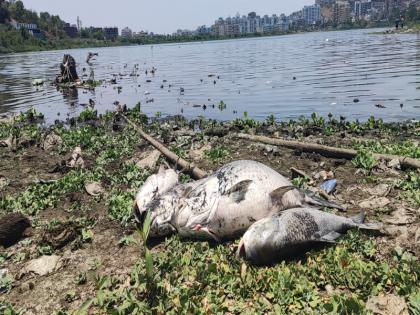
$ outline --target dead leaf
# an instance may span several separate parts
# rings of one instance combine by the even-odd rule
[[[413,223],[415,221],[415,217],[413,213],[407,209],[403,207],[399,207],[396,211],[393,212],[391,217],[387,219],[385,219],[385,222],[390,224],[397,225],[405,225]]]
[[[76,147],[73,152],[71,157],[67,164],[67,166],[72,168],[77,167],[81,167],[83,168],[85,163],[81,155],[82,155],[82,152],[81,147]]]
[[[383,315],[407,315],[409,314],[405,300],[401,297],[391,294],[387,295],[381,295],[374,297],[369,298],[366,304],[366,309],[374,314]]]
[[[205,154],[205,151],[207,151],[211,149],[211,146],[208,144],[205,145],[199,149],[195,150],[191,150],[188,155],[189,155],[190,158],[195,161],[199,161],[203,159]]]
[[[32,260],[26,265],[25,270],[28,274],[28,272],[32,272],[38,275],[43,276],[47,275],[51,273],[59,268],[59,263],[60,257],[55,255],[51,255],[53,256],[43,256],[37,259],[33,260]]]
[[[97,196],[102,194],[105,192],[103,188],[100,183],[96,182],[88,182],[86,183],[85,184],[85,189],[88,194],[92,196]]]
[[[59,136],[55,134],[48,134],[44,141],[43,148],[43,149],[47,151],[51,150],[62,144],[62,138]]]
[[[370,195],[375,196],[383,197],[389,194],[390,190],[391,189],[389,185],[385,184],[380,184],[372,188],[367,188],[366,190]]]
[[[380,197],[378,198],[370,198],[359,203],[359,206],[364,209],[373,209],[382,208],[390,204],[390,200],[388,198],[384,197]]]
[[[158,161],[161,155],[160,151],[156,150],[154,150],[145,158],[136,163],[137,166],[142,169],[147,168],[151,170],[152,170],[155,168]]]

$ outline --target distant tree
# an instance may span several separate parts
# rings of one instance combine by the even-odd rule
[[[99,31],[92,33],[92,36],[91,37],[97,40],[103,40],[105,36],[103,31]]]
[[[24,5],[22,1],[16,1],[16,2],[10,5],[9,10],[10,8],[11,17],[16,20],[20,22],[22,22],[23,19],[25,14],[25,9]]]
[[[0,23],[3,23],[1,24],[8,22],[6,21],[10,19],[10,14],[8,9],[2,6],[0,8]]]
[[[408,20],[411,21],[415,21],[417,18],[417,13],[418,15],[417,9],[414,3],[410,5],[407,11],[407,13],[406,15]]]

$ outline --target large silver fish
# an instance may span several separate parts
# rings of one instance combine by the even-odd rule
[[[163,236],[175,232],[184,237],[219,240],[226,239],[231,239],[241,235],[255,222],[266,217],[271,216],[283,210],[308,205],[340,207],[331,203],[314,198],[302,192],[292,185],[290,181],[275,171],[261,163],[253,161],[235,161],[224,166],[207,178],[191,183],[183,185],[177,185],[163,194],[150,194],[157,189],[142,188],[136,199],[137,206],[135,212],[137,220],[141,223],[149,210],[152,218],[150,237]],[[146,196],[146,203],[142,196]],[[146,195],[143,191],[148,191]]]
[[[364,224],[364,213],[351,218],[342,217],[315,209],[311,208],[298,208],[284,211],[280,215],[263,219],[252,225],[244,235],[238,247],[238,256],[242,257],[257,265],[266,265],[271,264],[281,259],[289,258],[303,253],[313,245],[325,243],[333,243],[344,233],[351,229],[357,228],[368,230],[375,230],[379,229],[379,225],[372,223]]]

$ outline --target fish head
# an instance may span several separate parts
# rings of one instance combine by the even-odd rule
[[[148,211],[154,211],[156,208],[156,200],[176,186],[179,182],[179,178],[177,173],[171,169],[165,170],[161,168],[158,173],[153,175],[148,178],[138,192],[136,196],[133,211],[137,222],[142,225],[147,215]]]
[[[242,237],[237,250],[237,257],[242,258],[258,265],[268,264],[272,260],[275,238],[279,231],[279,226],[275,217],[268,218],[265,218],[253,224]]]
[[[143,226],[147,216],[150,215],[149,236],[153,238],[158,237],[166,236],[171,234],[175,232],[176,228],[172,225],[174,215],[176,210],[173,206],[178,200],[176,194],[170,192],[162,196],[155,198],[142,209],[140,211],[135,205],[136,220],[139,225]]]

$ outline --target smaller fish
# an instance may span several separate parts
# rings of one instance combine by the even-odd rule
[[[290,258],[303,253],[308,249],[317,244],[328,243],[335,243],[336,240],[349,230],[357,228],[365,230],[378,230],[380,225],[372,223],[363,223],[365,218],[363,212],[356,216],[351,218],[342,217],[315,209],[311,208],[297,208],[284,211],[280,216],[276,216],[263,219],[253,224],[244,235],[239,245],[237,255],[257,265],[270,265],[282,259]]]

